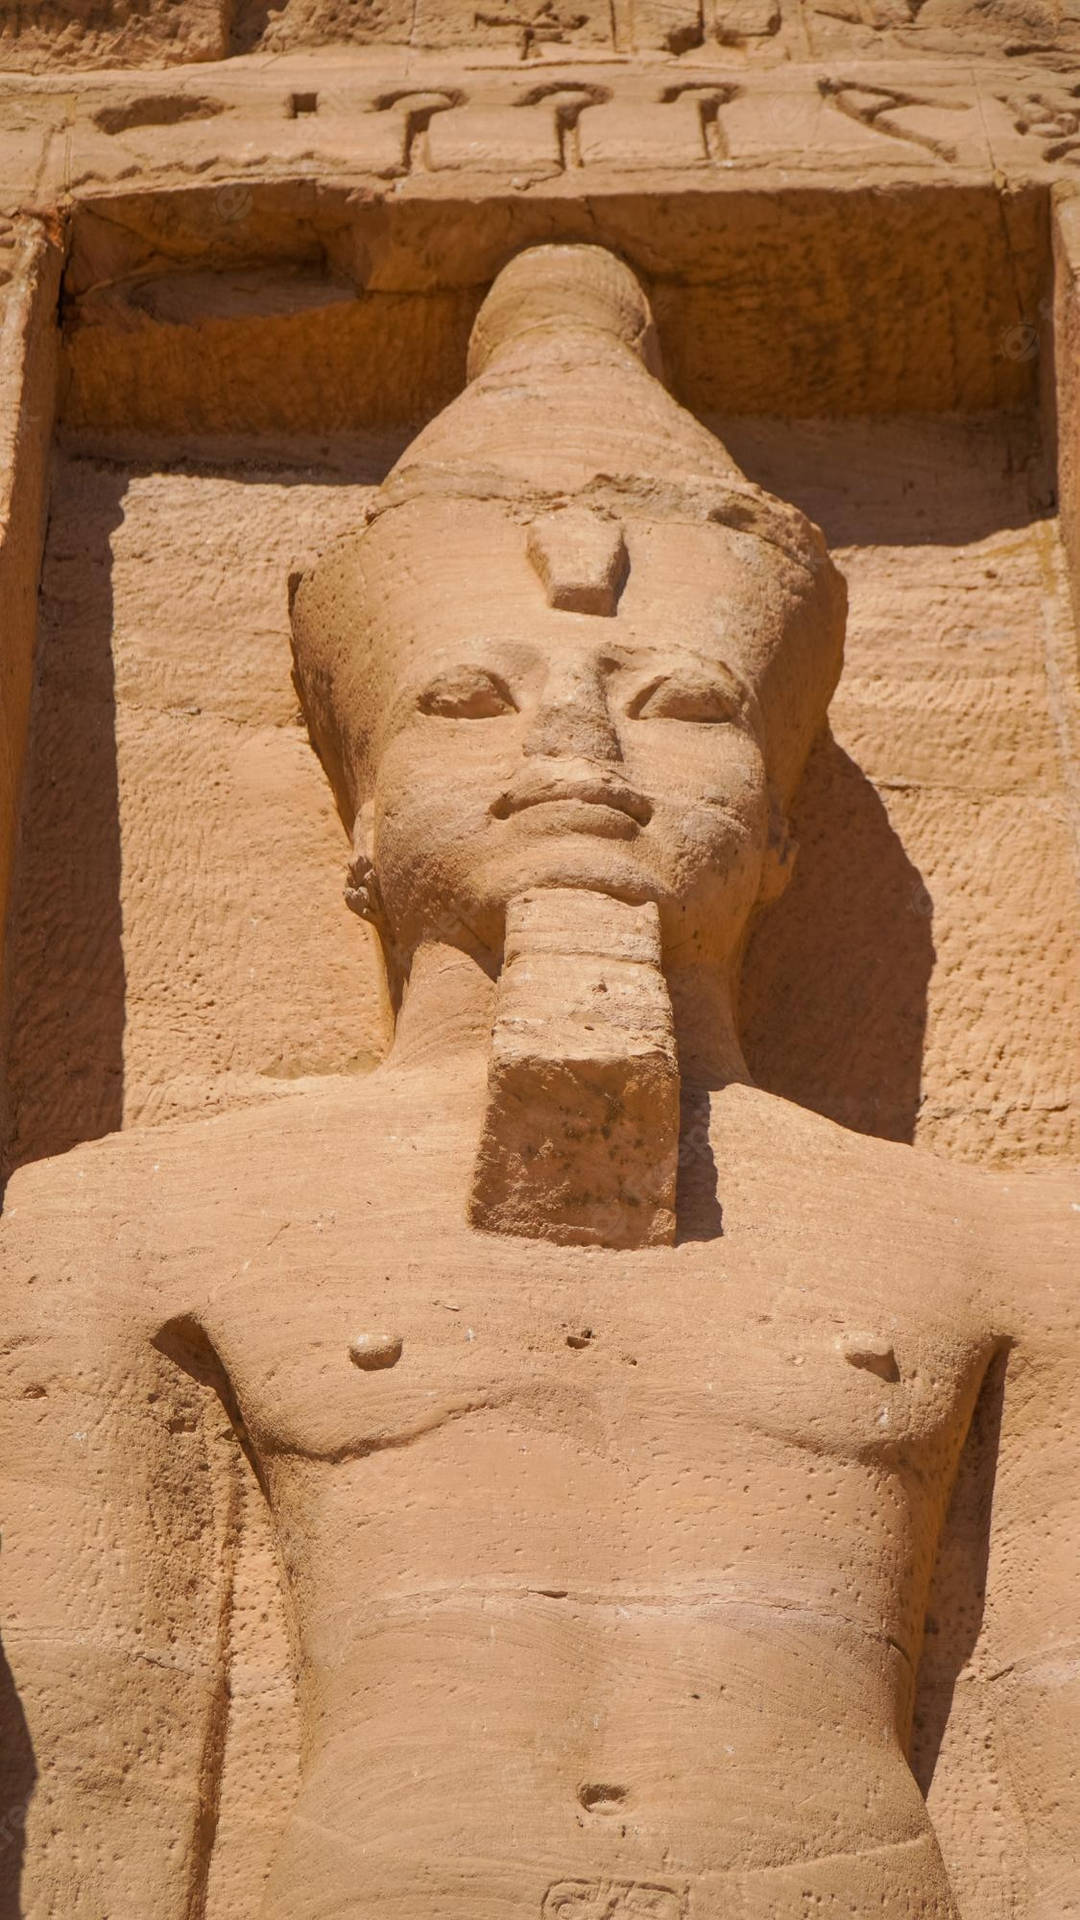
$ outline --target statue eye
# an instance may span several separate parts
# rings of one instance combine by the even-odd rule
[[[480,667],[464,666],[439,675],[422,693],[418,702],[419,710],[427,715],[456,719],[485,719],[517,711],[516,703],[502,679]]]
[[[630,717],[644,719],[660,718],[702,724],[724,724],[738,720],[742,710],[742,699],[738,688],[733,684],[703,676],[671,676],[651,684],[637,695],[630,708]]]

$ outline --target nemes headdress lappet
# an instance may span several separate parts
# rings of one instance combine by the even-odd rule
[[[363,525],[328,550],[300,582],[292,604],[296,680],[316,746],[349,829],[370,789],[375,718],[386,693],[379,643],[390,621],[424,621],[424,610],[475,594],[476,542],[454,538],[464,512],[490,515],[493,538],[503,543],[509,521],[529,558],[531,588],[551,606],[618,622],[624,609],[640,623],[651,596],[658,624],[676,622],[687,644],[721,657],[751,685],[760,714],[765,755],[778,801],[787,805],[840,673],[846,605],[845,589],[819,531],[802,513],[748,481],[716,436],[676,402],[666,387],[649,301],[632,270],[602,247],[554,244],[528,249],[498,275],[473,325],[465,390],[412,441],[369,504]],[[650,536],[675,524],[686,532],[675,546]]]

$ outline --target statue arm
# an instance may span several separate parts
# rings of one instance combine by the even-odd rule
[[[4,1802],[0,1814],[0,1910],[39,1920],[62,1913],[70,1920],[180,1920],[202,1909],[201,1892],[213,1834],[216,1781],[222,1745],[234,1455],[220,1404],[157,1349],[122,1300],[70,1277],[50,1279],[17,1255],[6,1262],[1,1338],[6,1355],[0,1460]]]
[[[1017,1812],[1025,1843],[1018,1913],[1026,1920],[1059,1920],[1080,1910],[1080,1365],[1080,1177],[1064,1175],[1031,1176],[1011,1184],[1012,1220],[1006,1234],[1010,1286],[1018,1297],[1015,1335],[1007,1372],[992,1518],[986,1620],[980,1661],[991,1702],[995,1772]]]

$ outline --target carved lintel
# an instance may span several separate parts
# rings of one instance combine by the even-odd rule
[[[629,1247],[665,1244],[674,1240],[679,1117],[679,1077],[671,1006],[661,967],[659,915],[654,904],[634,906],[594,893],[548,888],[511,901],[493,1029],[487,1107],[469,1208],[471,1224],[486,1230],[577,1244]]]

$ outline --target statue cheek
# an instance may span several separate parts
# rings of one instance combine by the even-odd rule
[[[769,810],[768,792],[760,762],[741,767],[736,776],[727,775],[722,781],[704,782],[697,793],[688,793],[681,807],[677,802],[673,810],[685,839],[734,852],[743,847],[756,854],[763,852],[768,836]]]
[[[376,807],[373,874],[386,929],[394,940],[407,946],[424,936],[434,935],[452,945],[467,944],[475,917],[468,903],[472,896],[475,869],[482,860],[486,828],[491,824],[485,808],[458,787],[434,794],[422,782],[403,792],[388,793]]]
[[[376,767],[375,788],[377,813],[417,822],[415,831],[428,831],[428,821],[445,837],[460,822],[460,831],[466,832],[470,818],[485,814],[502,789],[520,758],[519,729],[494,720],[460,721],[423,719],[400,729],[387,744]]]

